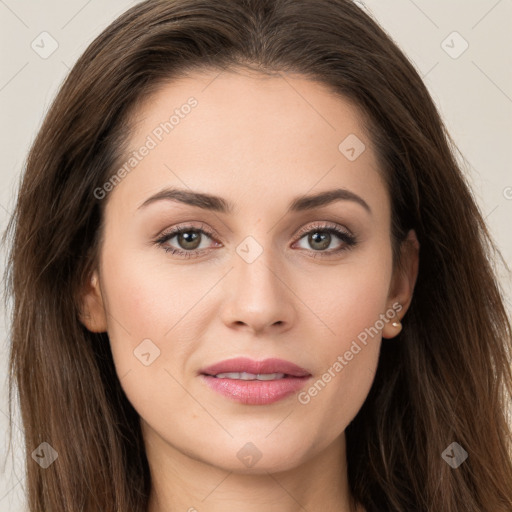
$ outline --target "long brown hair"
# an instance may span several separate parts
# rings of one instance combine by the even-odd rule
[[[399,336],[382,344],[377,374],[364,405],[346,430],[349,485],[354,497],[370,511],[504,512],[512,510],[511,430],[506,417],[512,391],[511,367],[512,333],[493,265],[498,253],[455,156],[456,149],[419,74],[386,33],[361,9],[349,0],[146,0],[127,11],[100,34],[81,56],[63,84],[30,150],[17,203],[7,234],[12,236],[6,293],[14,298],[12,310],[9,394],[17,384],[25,439],[28,501],[31,512],[142,512],[146,510],[151,482],[137,414],[125,396],[115,372],[107,334],[90,333],[79,321],[80,293],[95,264],[105,201],[93,194],[117,168],[132,125],[134,108],[162,84],[192,70],[248,68],[264,73],[295,72],[328,86],[334,93],[355,103],[366,121],[392,201],[392,242],[395,253],[408,230],[414,228],[421,246],[419,272],[413,299]],[[30,455],[44,441],[59,453],[55,463],[43,470]],[[442,453],[455,441],[468,452],[468,458],[456,470],[443,460]]]

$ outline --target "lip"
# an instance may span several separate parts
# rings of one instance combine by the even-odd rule
[[[267,405],[279,401],[300,390],[311,376],[308,371],[295,364],[285,360],[272,358],[258,361],[243,357],[239,357],[219,362],[200,370],[200,378],[207,384],[209,388],[234,401],[248,405]],[[246,380],[223,378],[218,378],[214,376],[221,373],[241,373],[243,372],[254,374],[266,374],[281,373],[286,375],[282,378],[264,381],[256,380]]]
[[[260,374],[283,373],[293,377],[304,377],[310,375],[308,371],[291,362],[281,359],[271,358],[259,361],[243,357],[239,357],[219,362],[201,370],[200,373],[207,375],[215,375],[220,373],[243,372],[254,374]]]

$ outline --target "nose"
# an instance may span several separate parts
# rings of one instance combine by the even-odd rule
[[[265,250],[253,261],[247,260],[236,253],[233,257],[233,268],[223,283],[224,289],[223,306],[221,312],[221,317],[226,326],[231,328],[245,331],[250,330],[253,334],[282,332],[290,328],[293,323],[296,312],[296,307],[294,303],[294,296],[290,288],[289,277],[284,269],[284,265],[273,256],[270,250]]]

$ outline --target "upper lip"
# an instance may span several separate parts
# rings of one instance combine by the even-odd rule
[[[257,361],[249,358],[241,357],[230,359],[218,362],[201,370],[200,373],[212,376],[222,373],[239,373],[244,372],[252,374],[263,374],[282,373],[290,376],[299,377],[303,377],[311,375],[308,371],[293,363],[285,360],[273,358]]]

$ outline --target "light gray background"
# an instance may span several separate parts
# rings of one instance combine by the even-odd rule
[[[449,130],[466,161],[465,168],[478,202],[504,258],[510,266],[512,259],[512,238],[510,229],[512,214],[512,51],[512,0],[366,0],[358,3],[375,17],[414,63],[425,81]],[[0,59],[0,109],[1,115],[0,138],[0,230],[4,230],[14,203],[15,193],[28,149],[60,84],[78,57],[93,39],[116,17],[137,2],[124,0],[110,0],[104,3],[97,0],[50,0],[35,2],[24,0],[0,0],[0,37],[2,49]],[[5,460],[7,448],[7,375],[8,337],[4,316],[0,316],[1,350],[0,377],[3,386],[0,392],[0,430],[3,434],[0,455],[0,511],[24,511],[24,490],[20,418],[14,430],[14,462],[11,455]],[[39,35],[45,30],[57,41],[58,47],[52,55],[44,59],[32,49],[31,43],[38,44],[41,51],[50,49],[50,39]],[[505,291],[510,312],[511,283],[502,266],[498,265],[500,281]],[[466,51],[456,58],[465,45],[464,40],[469,45]],[[462,38],[451,35],[455,30]],[[2,262],[6,253],[2,249]]]

